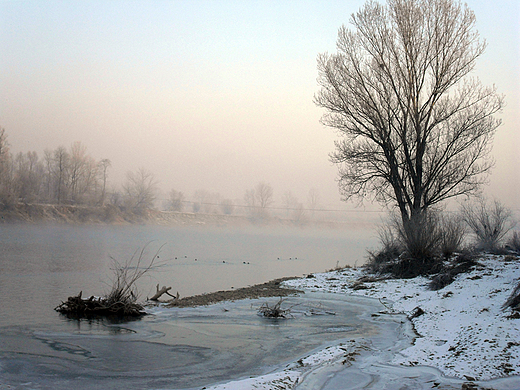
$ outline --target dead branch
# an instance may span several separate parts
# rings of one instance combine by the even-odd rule
[[[158,301],[159,298],[164,294],[165,294],[175,299],[178,298],[167,292],[173,287],[169,287],[163,286],[160,290],[159,288],[159,284],[157,284],[156,289],[156,293],[149,299],[153,301]]]
[[[269,318],[289,318],[291,309],[282,309],[281,306],[284,300],[281,296],[280,299],[272,308],[268,303],[263,303],[261,307],[258,310],[259,315]]]

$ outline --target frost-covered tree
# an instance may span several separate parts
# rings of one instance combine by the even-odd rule
[[[475,15],[465,4],[450,0],[388,0],[386,6],[370,0],[351,18],[352,30],[344,26],[339,29],[336,54],[319,54],[318,62],[320,90],[315,97],[315,103],[326,110],[322,123],[337,130],[343,137],[336,142],[336,149],[330,159],[339,166],[340,189],[345,199],[369,196],[385,204],[393,204],[398,208],[405,230],[415,230],[429,208],[449,198],[476,193],[492,167],[490,151],[493,134],[501,122],[493,116],[503,107],[503,98],[497,94],[494,87],[486,87],[470,74],[486,46],[475,29]]]

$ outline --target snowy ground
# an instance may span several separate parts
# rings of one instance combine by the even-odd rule
[[[213,390],[236,389],[416,389],[436,388],[443,389],[467,388],[520,389],[520,319],[507,319],[509,313],[501,308],[520,278],[520,260],[489,255],[479,260],[480,265],[468,273],[458,275],[454,282],[438,291],[428,291],[427,286],[429,280],[422,277],[406,280],[386,280],[364,284],[369,288],[354,291],[349,286],[365,273],[362,269],[349,269],[311,275],[311,277],[286,281],[287,286],[304,290],[366,296],[379,299],[387,308],[378,314],[387,321],[401,321],[405,317],[399,313],[409,316],[418,306],[423,310],[423,314],[406,323],[412,326],[417,335],[404,338],[399,345],[365,345],[361,342],[343,343],[325,348],[300,359],[280,370],[264,376],[208,387]],[[403,326],[403,335],[407,332]]]

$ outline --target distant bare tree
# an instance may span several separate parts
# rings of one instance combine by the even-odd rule
[[[74,142],[71,147],[69,154],[70,158],[69,162],[70,190],[70,197],[73,202],[78,204],[93,203],[97,203],[99,198],[99,165],[89,154],[88,156],[86,147],[79,142]]]
[[[52,156],[51,165],[51,175],[53,179],[54,185],[54,191],[56,202],[57,204],[61,204],[66,200],[68,195],[69,181],[69,165],[70,157],[67,151],[63,146],[59,146],[54,152]]]
[[[267,208],[273,203],[273,191],[272,187],[268,183],[261,182],[256,185],[254,189],[247,190],[244,197],[244,201],[245,201],[250,213],[253,217],[264,218],[269,215]]]
[[[16,197],[14,189],[12,157],[9,149],[9,145],[7,141],[7,135],[4,128],[0,128],[0,206],[5,207],[11,207],[16,201]]]
[[[9,162],[10,157],[9,146],[7,139],[7,135],[5,131],[5,129],[0,127],[0,175],[1,175],[5,174],[5,170]],[[0,181],[2,178],[2,176],[0,176]]]
[[[255,193],[254,189],[249,189],[251,190],[246,190],[246,192],[244,196],[244,201],[247,207],[251,209],[257,208],[256,207],[256,200]]]
[[[304,207],[302,203],[298,202],[295,206],[292,211],[292,221],[298,224],[303,224],[306,220],[306,213]]]
[[[420,221],[428,219],[422,216],[430,207],[455,196],[475,194],[484,181],[492,165],[489,155],[491,141],[500,121],[493,117],[503,106],[503,98],[492,88],[482,86],[479,81],[468,77],[486,46],[474,29],[475,14],[464,4],[450,0],[388,0],[386,7],[370,0],[352,17],[353,32],[344,26],[339,29],[336,54],[321,54],[318,58],[320,92],[315,96],[315,103],[326,110],[322,123],[339,131],[345,138],[336,142],[336,150],[331,156],[332,161],[339,165],[340,188],[344,198],[372,196],[378,201],[397,205],[407,235],[420,226]]]
[[[142,211],[153,207],[157,192],[157,183],[153,174],[149,171],[143,168],[139,168],[136,173],[128,172],[125,184],[123,186],[125,206],[136,211]]]
[[[185,197],[183,193],[179,191],[172,189],[169,194],[168,203],[168,210],[173,211],[181,212],[183,210]]]
[[[310,210],[311,208],[312,212],[312,216],[314,219],[315,214],[315,210],[319,207],[320,199],[319,190],[315,188],[311,188],[309,191],[308,198],[308,205]]]
[[[273,204],[273,188],[268,184],[264,182],[261,182],[256,185],[255,190],[255,196],[257,200],[257,203],[260,208],[264,210]]]
[[[204,189],[200,189],[195,191],[193,198],[199,206],[199,210],[201,209],[203,213],[209,214],[210,213],[214,213],[216,207],[220,202],[221,196],[217,193],[212,193]]]
[[[286,211],[286,218],[290,218],[293,222],[300,223],[304,220],[305,214],[305,210],[303,204],[293,195],[291,191],[286,191],[282,197],[282,203]]]
[[[86,147],[81,144],[81,142],[76,142],[72,144],[71,149],[69,155],[69,164],[70,186],[70,196],[73,201],[77,202],[80,191],[80,182],[85,174],[86,167],[87,161]]]
[[[44,167],[42,163],[39,159],[37,153],[33,151],[25,153],[19,152],[16,156],[14,162],[15,166],[14,170],[15,174],[16,191],[20,199],[21,200],[26,203],[32,203],[40,198],[44,174]]]
[[[222,213],[224,213],[225,215],[229,215],[233,214],[234,210],[234,204],[233,200],[229,199],[224,199],[220,202],[220,206]]]
[[[282,197],[282,204],[286,211],[286,216],[288,219],[291,209],[294,209],[298,203],[298,201],[291,191],[285,191]]]
[[[108,169],[111,165],[111,161],[108,159],[102,159],[99,163],[99,171],[102,176],[102,186],[100,202],[102,206],[104,205],[106,197],[106,189],[108,174]]]

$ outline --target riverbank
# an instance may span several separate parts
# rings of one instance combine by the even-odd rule
[[[19,222],[36,223],[95,224],[122,225],[131,225],[135,224],[142,225],[200,225],[239,224],[248,222],[245,217],[212,214],[174,212],[170,212],[147,209],[137,212],[113,205],[95,206],[62,205],[44,204],[20,204],[0,212],[0,221],[7,223]]]
[[[20,204],[0,211],[0,223],[47,223],[70,224],[113,225],[145,225],[168,226],[227,226],[231,227],[252,226],[272,226],[305,227],[336,229],[372,228],[375,222],[355,220],[344,221],[309,219],[303,218],[297,221],[277,217],[255,218],[244,215],[212,214],[202,213],[166,211],[147,209],[138,212],[112,205],[94,206],[61,205],[43,204]]]
[[[502,306],[518,282],[519,272],[519,261],[518,257],[485,255],[478,260],[478,264],[470,272],[458,275],[453,283],[437,291],[430,291],[427,287],[429,280],[423,277],[404,280],[383,280],[364,283],[362,289],[357,281],[366,275],[364,269],[348,269],[310,275],[305,278],[284,281],[284,286],[305,291],[337,293],[378,299],[386,308],[372,317],[393,321],[403,321],[414,327],[403,331],[403,338],[410,337],[397,349],[395,345],[379,348],[360,343],[331,346],[304,357],[283,369],[264,376],[208,387],[213,390],[234,389],[333,389],[342,381],[342,389],[408,388],[421,389],[441,388],[448,389],[520,389],[520,319],[511,317],[511,310],[502,310]],[[358,384],[351,383],[353,378],[359,380]],[[316,382],[316,378],[321,378],[321,382]]]

